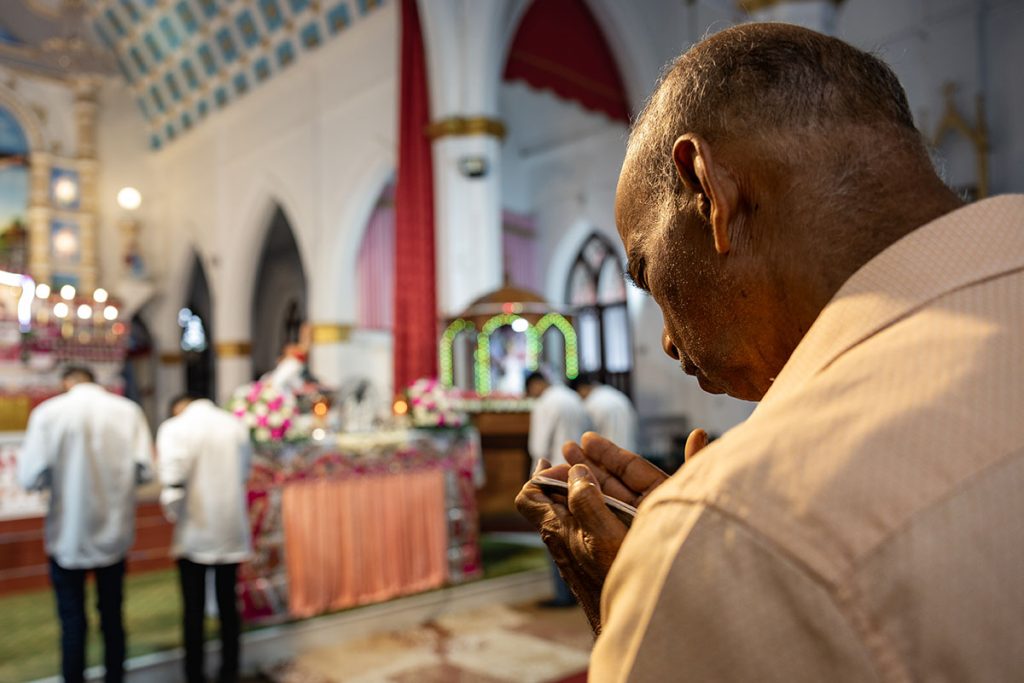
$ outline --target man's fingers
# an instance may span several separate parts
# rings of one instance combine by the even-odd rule
[[[550,462],[544,458],[539,458],[531,476],[535,476],[541,472],[542,470],[549,469],[551,466]]]
[[[625,533],[626,527],[605,505],[601,490],[596,480],[586,465],[574,465],[569,472],[569,484],[568,509],[580,527],[587,532],[595,536],[602,537],[609,535],[619,540]]]
[[[686,442],[684,450],[684,459],[688,462],[693,458],[704,448],[708,445],[708,435],[704,430],[699,428],[692,431],[689,435]]]
[[[588,463],[592,462],[620,481],[624,486],[638,495],[647,493],[668,478],[667,474],[638,455],[622,449],[610,441],[593,432],[586,432],[581,440],[581,446]],[[609,491],[610,496],[620,497],[614,492]]]
[[[556,523],[568,513],[566,507],[553,501],[541,488],[534,484],[527,482],[516,497],[515,504],[518,511],[538,529]]]
[[[585,461],[585,457],[583,451],[578,443],[570,441],[562,445],[562,450],[563,456],[570,465],[580,464]]]

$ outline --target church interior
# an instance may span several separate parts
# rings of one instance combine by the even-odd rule
[[[636,451],[669,473],[680,467],[689,431],[700,426],[713,440],[748,418],[757,404],[705,392],[662,350],[662,313],[651,298],[628,282],[626,255],[616,227],[615,194],[630,128],[668,62],[706,36],[749,21],[789,22],[838,38],[884,59],[897,74],[942,178],[965,199],[1024,191],[1024,2],[1007,0],[4,0],[0,12],[0,613],[9,626],[0,642],[0,681],[60,680],[59,630],[43,543],[47,498],[18,484],[17,463],[33,409],[59,393],[66,366],[88,366],[101,386],[138,404],[156,435],[171,399],[184,393],[210,399],[242,421],[254,444],[244,493],[253,553],[238,569],[242,681],[584,681],[593,637],[581,612],[537,607],[551,592],[551,572],[542,542],[512,503],[530,473],[531,371],[564,385],[584,376],[627,395],[637,414]],[[162,514],[156,481],[139,488],[124,600],[129,681],[181,681],[182,651],[177,577],[170,551],[174,526]],[[102,640],[95,632],[88,641],[87,679],[102,680]],[[207,652],[219,651],[213,627]]]

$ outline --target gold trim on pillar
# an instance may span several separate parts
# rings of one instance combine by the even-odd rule
[[[184,359],[182,352],[163,352],[159,354],[159,363],[162,365],[174,365],[182,363]]]
[[[348,324],[338,323],[313,323],[311,327],[313,344],[325,344],[340,343],[348,341],[351,335],[352,330],[352,326]]]
[[[230,358],[247,357],[251,355],[252,347],[250,341],[231,341],[227,342],[220,342],[215,345],[216,353],[219,358]]]
[[[501,120],[483,116],[467,117],[452,116],[430,123],[425,130],[428,136],[432,141],[447,136],[459,136],[488,135],[503,140],[506,135],[506,126]]]

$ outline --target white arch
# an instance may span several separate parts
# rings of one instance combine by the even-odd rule
[[[43,127],[37,115],[30,107],[26,106],[16,93],[6,85],[0,84],[0,105],[9,110],[14,115],[25,134],[30,153],[44,152],[48,150],[47,140],[44,135]]]
[[[326,235],[327,246],[318,262],[317,281],[324,287],[315,287],[310,293],[310,315],[312,319],[327,322],[350,322],[355,320],[356,312],[355,302],[358,293],[357,270],[358,253],[370,218],[384,188],[394,175],[395,161],[392,154],[381,151],[373,156],[357,170],[349,192],[339,198],[336,214],[339,220],[332,224],[338,226]]]
[[[207,272],[214,309],[215,326],[220,332],[220,337],[231,341],[248,339],[251,329],[251,303],[261,255],[275,212],[280,209],[287,220],[298,249],[304,272],[309,277],[311,231],[302,227],[309,224],[306,216],[297,210],[297,205],[285,182],[267,172],[258,184],[254,184],[242,206],[247,207],[239,214],[243,217],[229,230],[223,230],[217,252],[220,259],[219,267]]]

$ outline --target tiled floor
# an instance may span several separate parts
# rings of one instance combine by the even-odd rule
[[[280,683],[471,683],[550,683],[572,678],[586,669],[593,638],[582,612],[577,609],[543,609],[532,606],[495,605],[464,613],[448,615],[410,630],[382,634],[299,653],[296,659],[267,673],[268,677]]]

